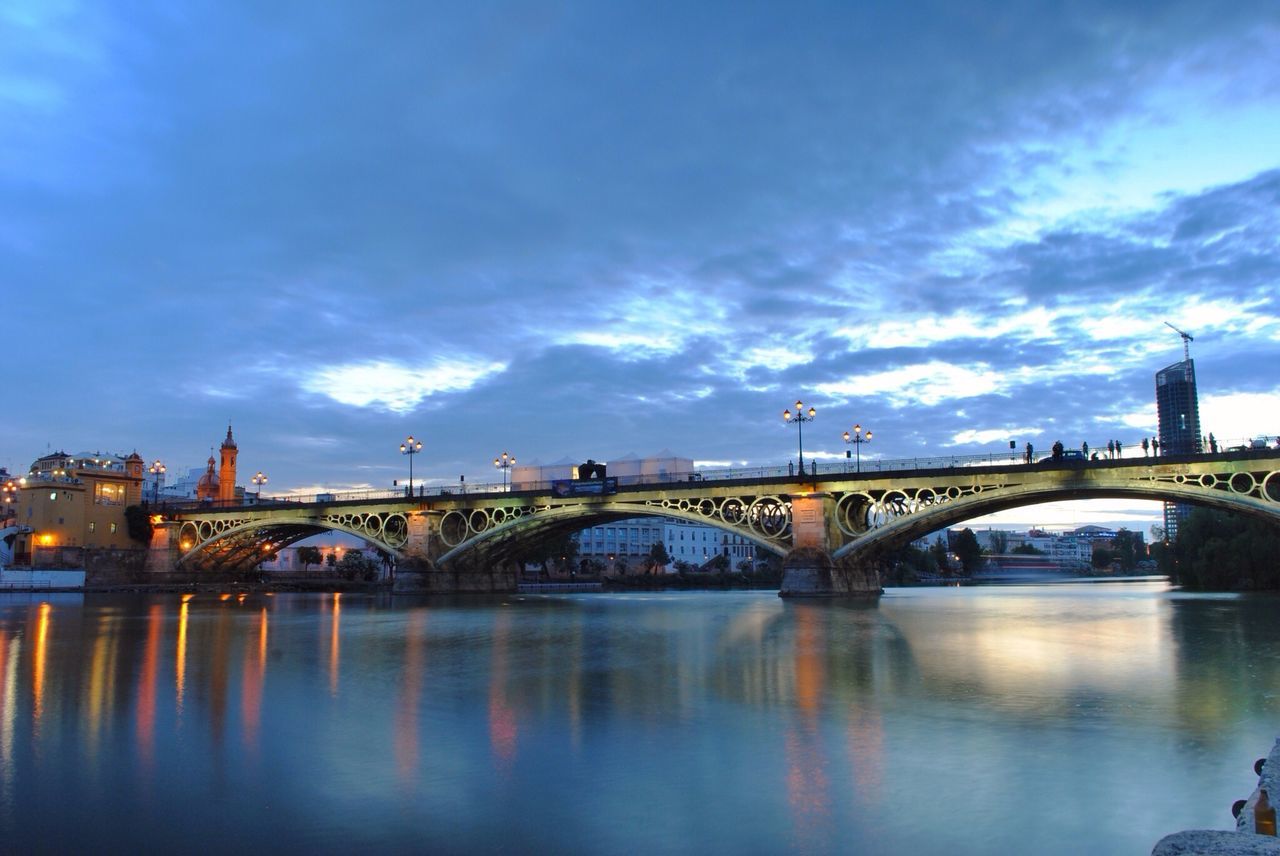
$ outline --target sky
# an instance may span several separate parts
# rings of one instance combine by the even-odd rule
[[[1193,334],[1203,429],[1225,440],[1280,432],[1280,5],[1268,2],[754,3],[85,2],[20,0],[0,5],[0,285],[9,370],[0,464],[20,472],[46,450],[137,452],[176,471],[200,465],[233,424],[243,480],[261,469],[276,492],[385,488],[408,474],[398,446],[410,433],[424,442],[414,475],[431,483],[499,481],[491,460],[505,450],[524,463],[674,452],[706,465],[781,465],[796,455],[796,431],[780,415],[799,398],[819,412],[805,432],[806,457],[843,458],[842,432],[858,423],[875,431],[865,458],[987,452],[1024,444],[1136,442],[1155,433],[1154,372],[1182,358],[1181,329]],[[1002,524],[1156,520],[1158,506],[1108,503],[1004,512]]]

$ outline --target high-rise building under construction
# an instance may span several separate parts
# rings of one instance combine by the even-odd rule
[[[1156,373],[1156,396],[1160,450],[1160,455],[1185,455],[1201,453],[1202,447],[1194,364],[1188,353],[1183,361],[1171,365]],[[1178,523],[1191,509],[1186,504],[1165,502],[1164,519],[1166,538],[1173,539],[1176,535]]]

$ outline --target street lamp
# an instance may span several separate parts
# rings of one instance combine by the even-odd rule
[[[785,422],[794,422],[798,429],[799,467],[801,475],[804,475],[803,441],[803,423],[813,421],[816,417],[816,411],[813,407],[809,407],[806,414],[802,401],[798,400],[795,404],[796,411],[793,415],[789,409],[784,409],[782,416]]]
[[[857,452],[856,459],[856,471],[860,473],[860,446],[864,443],[872,441],[872,431],[868,429],[864,432],[860,424],[855,424],[852,434],[848,431],[843,433],[843,439],[846,444],[853,444]]]
[[[508,472],[516,463],[515,457],[504,451],[499,458],[494,458],[494,466],[502,470],[504,479],[503,483],[504,493],[507,489],[508,479]]]
[[[400,445],[400,452],[405,455],[409,455],[409,496],[412,497],[413,493],[413,456],[422,451],[422,443],[410,435],[405,442]]]
[[[160,459],[156,459],[148,469],[149,473],[153,474],[154,478],[153,499],[153,503],[158,503],[158,495],[160,487],[160,481],[167,469]]]
[[[268,481],[268,477],[263,472],[259,471],[252,477],[251,481],[257,486],[257,499],[260,504],[261,501],[261,487]]]

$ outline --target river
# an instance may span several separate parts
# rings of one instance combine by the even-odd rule
[[[1280,600],[1270,596],[1186,595],[1157,582],[888,590],[877,605],[782,600],[772,592],[597,594],[423,600],[359,595],[0,595],[0,850],[331,852],[730,853],[1147,853],[1161,835],[1187,827],[1231,828],[1230,804],[1254,788],[1252,762],[1268,751],[1280,729]]]

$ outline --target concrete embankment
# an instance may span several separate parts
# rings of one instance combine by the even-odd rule
[[[1261,791],[1265,789],[1273,806],[1280,798],[1280,738],[1276,743],[1262,768],[1257,785],[1238,816],[1236,830],[1188,830],[1168,835],[1157,843],[1152,852],[1152,856],[1181,856],[1185,854],[1222,854],[1226,856],[1277,856],[1280,852],[1280,838],[1254,834],[1254,809]]]

